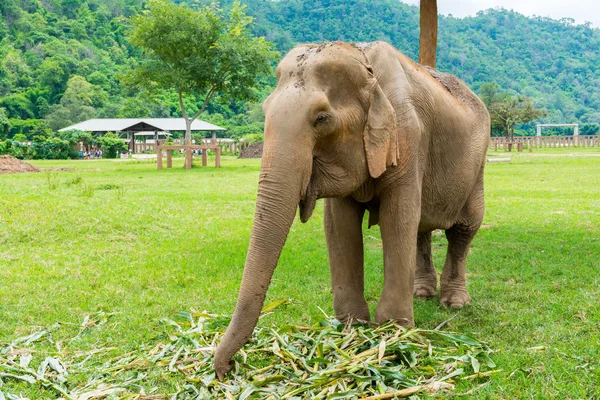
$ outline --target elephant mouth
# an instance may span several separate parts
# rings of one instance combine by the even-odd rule
[[[311,189],[310,183],[307,188],[306,195],[299,202],[299,207],[300,219],[302,223],[306,223],[312,215],[314,209],[316,204],[316,201],[318,197],[316,193]]]

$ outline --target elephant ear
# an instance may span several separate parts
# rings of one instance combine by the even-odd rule
[[[396,117],[394,109],[381,88],[376,79],[373,79],[370,97],[370,102],[367,120],[363,136],[366,155],[369,172],[372,178],[377,178],[390,166],[396,166],[398,163],[398,140],[396,132]]]

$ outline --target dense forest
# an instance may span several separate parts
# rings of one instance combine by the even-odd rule
[[[140,59],[140,52],[128,43],[129,17],[139,12],[144,0],[1,0],[0,8],[0,138],[21,133],[30,137],[93,117],[157,117],[180,116],[176,95],[168,92],[149,93],[121,84],[120,77]],[[569,18],[558,21],[545,18],[529,18],[511,11],[496,8],[468,18],[440,17],[438,68],[461,77],[477,92],[483,83],[495,81],[508,93],[532,97],[536,105],[547,109],[546,122],[574,122],[592,124],[600,122],[600,30],[586,25],[576,25]],[[280,52],[284,53],[297,43],[333,40],[360,41],[386,40],[414,59],[418,52],[418,9],[395,0],[245,0],[247,13],[255,18],[254,32],[275,43]],[[229,128],[234,136],[260,131],[261,114],[259,105],[238,103],[226,104],[215,99],[202,118]],[[264,82],[264,95],[270,91],[275,81]],[[203,100],[198,98],[190,101],[190,108]],[[228,7],[232,0],[222,0],[223,7]],[[525,126],[529,133],[533,133],[532,127]]]

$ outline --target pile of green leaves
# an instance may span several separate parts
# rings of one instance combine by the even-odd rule
[[[332,399],[351,398],[382,399],[454,390],[457,380],[485,379],[494,373],[495,364],[490,357],[491,350],[483,343],[468,337],[437,330],[405,329],[391,322],[377,326],[361,325],[348,326],[330,317],[314,326],[286,326],[280,329],[273,327],[258,328],[251,340],[235,358],[232,373],[223,381],[216,380],[213,370],[213,354],[229,318],[205,313],[181,312],[176,319],[163,319],[169,333],[160,341],[148,344],[136,351],[110,359],[101,364],[88,361],[94,351],[64,359],[57,355],[49,355],[40,360],[38,368],[33,367],[34,343],[50,338],[57,325],[15,340],[0,350],[0,398],[18,398],[2,391],[2,381],[20,381],[30,385],[41,385],[61,398],[70,399],[116,398],[167,399],[276,399],[299,398]],[[145,387],[151,374],[155,378],[157,374],[165,379],[176,376],[178,389],[175,393],[162,394],[158,387]],[[108,321],[110,314],[99,312],[85,318],[77,337]],[[73,384],[71,375],[87,376],[85,383]]]

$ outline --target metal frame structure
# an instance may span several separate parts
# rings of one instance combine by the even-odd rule
[[[536,136],[542,136],[541,134],[543,126],[544,127],[574,127],[574,132],[573,136],[579,136],[579,124],[537,124],[537,131]]]

